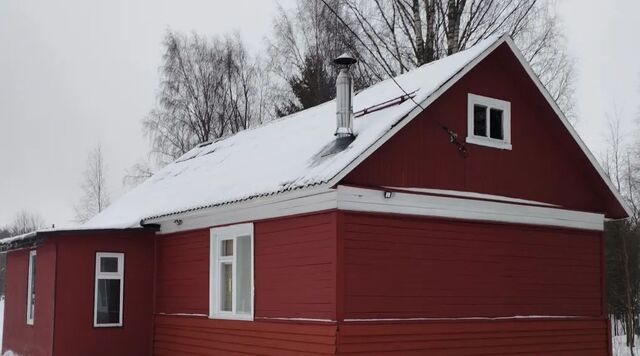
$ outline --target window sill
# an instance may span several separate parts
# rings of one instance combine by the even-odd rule
[[[474,144],[479,145],[495,148],[506,150],[512,150],[512,145],[504,141],[497,140],[484,138],[485,137],[468,136],[465,141],[470,144]]]
[[[94,328],[119,328],[123,327],[123,324],[119,323],[120,324],[95,324],[94,322]]]
[[[236,320],[253,321],[254,319],[253,315],[239,314],[237,314],[215,313],[217,314],[209,315],[209,319],[228,320]]]

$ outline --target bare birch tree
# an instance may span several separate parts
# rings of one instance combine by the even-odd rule
[[[602,165],[612,182],[625,199],[631,208],[632,212],[631,216],[625,220],[606,223],[605,238],[605,250],[607,273],[607,298],[609,310],[613,320],[621,320],[627,337],[626,341],[633,356],[633,348],[635,344],[635,332],[638,327],[637,318],[640,309],[638,305],[640,301],[640,231],[638,210],[640,189],[636,152],[640,142],[631,140],[624,132],[621,126],[621,111],[614,106],[613,112],[608,118],[607,149],[602,160]]]
[[[247,128],[253,123],[265,121],[268,114],[263,108],[264,102],[260,96],[264,93],[257,89],[258,77],[258,62],[249,55],[239,36],[233,36],[205,38],[195,34],[188,36],[169,31],[166,35],[163,44],[165,48],[162,65],[160,69],[161,81],[157,105],[143,122],[144,129],[152,144],[152,152],[157,160],[161,164],[174,160],[200,143],[226,136]]]
[[[331,8],[326,7],[322,0],[297,1],[295,8],[286,10],[280,6],[274,21],[273,31],[268,46],[269,69],[272,74],[271,83],[274,100],[278,108],[278,115],[281,116],[313,106],[329,100],[335,96],[335,80],[338,73],[331,61],[347,50],[359,58],[362,46],[343,21],[351,27],[356,27],[344,1],[334,0],[325,0]],[[386,77],[379,76],[364,64],[359,64],[353,69],[355,89],[363,88]],[[333,11],[339,14],[340,18],[334,15]]]
[[[89,152],[86,163],[83,179],[81,185],[83,195],[78,203],[74,206],[76,218],[78,222],[84,223],[105,209],[110,204],[110,199],[106,184],[106,166],[100,145],[99,145]]]
[[[11,223],[7,227],[10,236],[14,236],[23,234],[38,230],[45,227],[45,220],[39,213],[23,210],[16,213]]]
[[[505,34],[511,35],[553,97],[569,117],[573,119],[573,64],[563,47],[563,39],[558,27],[558,21],[548,0],[492,0],[488,1],[464,0],[345,0],[351,20],[357,26],[350,26],[366,44],[367,50],[359,53],[364,66],[370,69],[374,77],[394,76],[421,65],[465,49],[490,36]]]

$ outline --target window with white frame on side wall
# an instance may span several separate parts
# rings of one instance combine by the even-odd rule
[[[124,261],[124,253],[104,252],[96,252],[95,289],[94,312],[94,327],[121,327],[123,323]]]
[[[27,304],[27,310],[26,321],[27,325],[34,325],[35,302],[36,300],[36,257],[37,255],[36,250],[30,250],[29,253],[28,265]]]
[[[468,143],[509,150],[512,149],[511,138],[511,107],[510,102],[493,98],[468,93],[468,110],[467,112],[468,126],[466,142]]]
[[[254,242],[253,223],[246,223],[210,229],[210,318],[253,320],[254,312]]]

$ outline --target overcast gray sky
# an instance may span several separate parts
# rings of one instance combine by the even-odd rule
[[[0,0],[0,226],[7,224],[18,210],[26,209],[40,212],[49,224],[68,225],[73,218],[73,205],[80,197],[80,184],[88,151],[100,141],[108,167],[109,188],[114,199],[123,192],[122,179],[125,170],[147,155],[149,144],[142,134],[141,121],[153,106],[158,84],[158,68],[162,55],[161,40],[167,28],[186,32],[193,31],[203,34],[218,34],[238,30],[250,48],[258,50],[263,47],[264,37],[271,31],[271,19],[276,10],[276,2],[267,0],[191,0],[187,1],[151,0],[90,1],[84,0]],[[603,148],[606,113],[611,111],[615,103],[621,112],[627,129],[633,129],[640,105],[640,21],[636,18],[640,11],[640,0],[605,1],[559,0],[557,4],[570,52],[576,62],[578,131],[595,154],[599,155]],[[291,6],[295,0],[282,0],[283,7]]]

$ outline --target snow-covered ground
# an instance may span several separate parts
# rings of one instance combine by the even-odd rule
[[[630,349],[626,345],[626,338],[625,334],[620,336],[613,336],[612,341],[613,352],[613,356],[630,356],[631,354]],[[640,355],[640,346],[634,347],[634,355]],[[637,346],[640,340],[636,339],[636,344]]]

